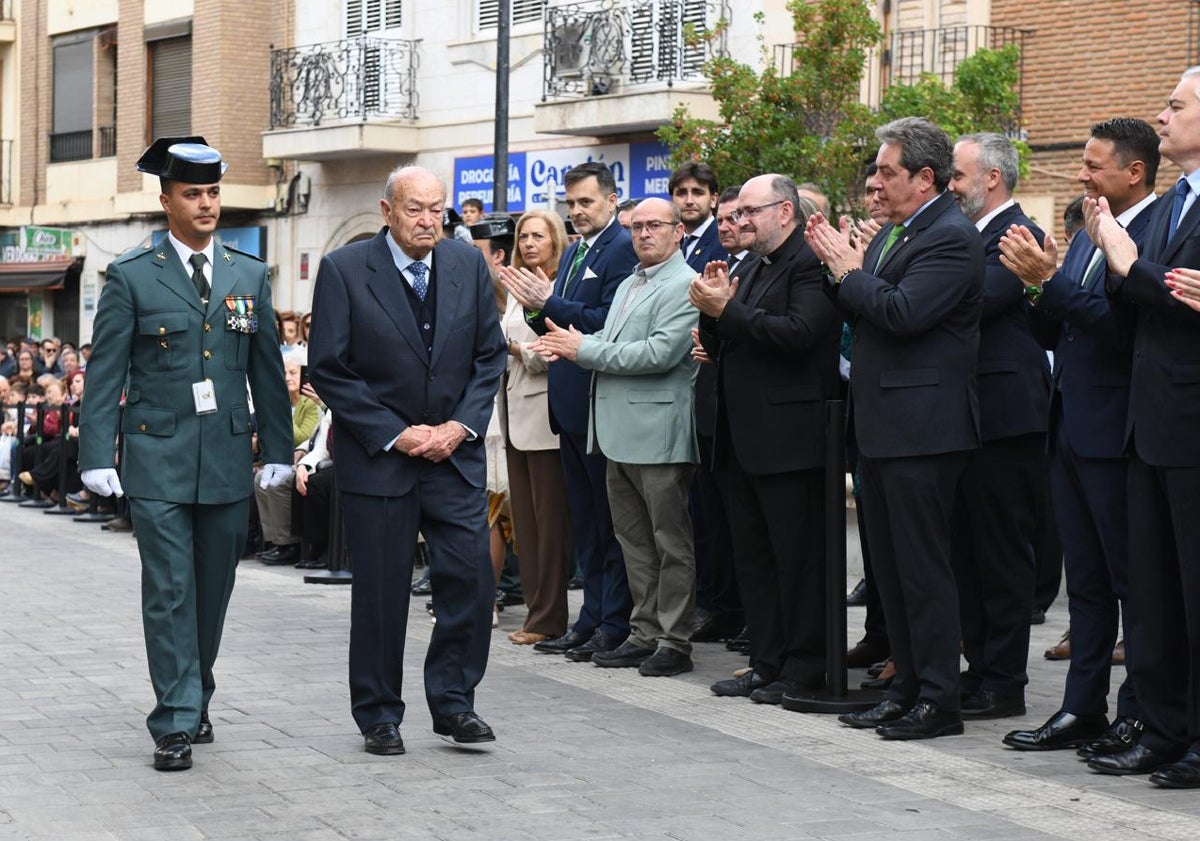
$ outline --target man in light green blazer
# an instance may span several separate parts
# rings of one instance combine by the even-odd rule
[[[290,413],[266,267],[260,260],[214,242],[213,234],[220,216],[220,179],[227,165],[201,137],[158,139],[138,161],[138,170],[160,176],[169,233],[159,244],[126,253],[109,264],[96,316],[80,436],[79,464],[85,486],[103,496],[128,494],[142,563],[142,608],[148,664],[157,704],[146,720],[155,745],[154,768],[166,771],[192,767],[191,744],[214,741],[207,708],[214,689],[213,669],[236,566],[244,545],[252,483],[252,439],[256,424],[264,465],[259,482],[274,485],[290,478]],[[124,440],[119,478],[116,469],[118,427]],[[248,378],[256,412],[252,418],[247,396]]]
[[[697,325],[697,314],[688,301],[688,287],[695,275],[679,249],[684,230],[675,204],[661,199],[646,199],[634,209],[630,228],[640,265],[618,288],[603,328],[591,336],[553,326],[533,347],[553,358],[565,358],[593,372],[588,449],[602,452],[608,459],[606,480],[615,533],[622,548],[634,605],[629,638],[613,651],[593,653],[592,662],[600,667],[637,667],[643,676],[670,676],[692,670],[691,637],[695,592],[695,567],[692,525],[688,509],[688,492],[698,456],[694,407],[695,362],[691,359],[691,329]]]

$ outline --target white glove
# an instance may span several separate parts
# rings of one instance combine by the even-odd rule
[[[84,485],[92,492],[101,496],[113,496],[120,497],[125,495],[116,470],[112,468],[97,468],[82,471],[81,478]]]
[[[260,488],[265,489],[277,487],[291,480],[294,468],[290,465],[282,464],[265,464],[260,472],[259,483]]]

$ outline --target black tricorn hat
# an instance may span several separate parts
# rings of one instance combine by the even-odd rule
[[[469,227],[472,238],[478,240],[498,238],[512,238],[515,234],[515,224],[509,215],[493,215],[485,218],[479,222]]]
[[[222,161],[220,152],[207,145],[203,136],[185,137],[163,137],[156,139],[138,160],[136,166],[139,171],[166,179],[194,184],[209,184],[219,182],[229,165]]]
[[[458,212],[452,207],[448,206],[443,210],[442,221],[442,227],[448,231],[452,231],[456,227],[462,223],[462,219]]]

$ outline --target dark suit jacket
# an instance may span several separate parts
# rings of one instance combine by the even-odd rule
[[[881,251],[892,226],[886,226],[873,239],[866,252],[864,266],[871,268],[851,272],[834,290],[839,303],[851,314],[855,338],[850,395],[854,405],[855,431],[861,454],[873,458],[920,456],[974,449],[980,445],[979,414],[976,381],[979,341],[979,325],[984,277],[983,245],[978,231],[961,213],[952,194],[945,192],[924,209],[875,269]]]
[[[695,384],[695,414],[698,434],[710,437],[714,434],[716,415],[716,397],[717,379],[715,366],[710,364],[698,366]],[[689,267],[698,274],[702,273],[708,262],[717,260],[728,261],[730,255],[721,247],[717,234],[717,224],[714,218],[686,260]]]
[[[479,251],[453,240],[440,240],[433,250],[433,281],[437,297],[432,354],[426,352],[400,275],[384,238],[390,235],[386,227],[372,239],[345,246],[323,257],[315,286],[308,363],[313,386],[335,414],[334,441],[336,479],[341,491],[374,496],[401,496],[413,488],[422,460],[383,448],[410,425],[457,421],[476,432],[479,438],[462,442],[448,460],[470,484],[484,488],[486,476],[484,437],[505,363],[504,342],[499,325],[490,275]]]
[[[1013,205],[995,216],[981,233],[984,245],[985,275],[980,326],[978,377],[981,437],[984,442],[1020,435],[1046,432],[1048,424],[1050,380],[1050,367],[1044,351],[1031,332],[1023,285],[1019,278],[1000,263],[999,241],[1012,224],[1027,226],[1041,245],[1045,235],[1023,212],[1019,205]]]
[[[1131,307],[1110,299],[1105,290],[1103,263],[1084,280],[1095,248],[1083,229],[1074,238],[1060,270],[1043,287],[1043,295],[1030,311],[1031,323],[1042,346],[1054,351],[1052,413],[1061,413],[1070,431],[1071,446],[1082,457],[1115,459],[1124,456],[1133,342],[1133,313]],[[1126,229],[1141,249],[1153,210],[1153,203],[1132,221]]]
[[[1194,202],[1168,245],[1166,241],[1175,191],[1174,187],[1158,201],[1147,229],[1143,251],[1125,279],[1109,275],[1109,293],[1136,305],[1136,325],[1127,434],[1141,460],[1159,467],[1200,467],[1200,440],[1195,433],[1200,429],[1200,314],[1173,298],[1164,281],[1164,273],[1176,266],[1200,268],[1200,202]]]
[[[718,368],[718,400],[714,460],[717,470],[737,466],[748,474],[767,475],[817,467],[824,463],[824,401],[838,398],[838,353],[841,325],[838,313],[824,294],[821,263],[804,240],[802,225],[773,253],[743,273],[738,291],[718,319],[701,315],[701,341]]]
[[[538,314],[526,320],[539,335],[546,332],[545,319],[549,318],[560,327],[574,326],[582,333],[594,333],[603,326],[617,288],[633,271],[638,262],[629,233],[614,218],[589,249],[569,288],[565,289],[572,263],[579,246],[578,242],[565,250],[560,260],[553,293]],[[551,429],[556,433],[566,433],[585,436],[588,429],[588,400],[591,373],[567,360],[559,360],[549,367],[548,399]]]

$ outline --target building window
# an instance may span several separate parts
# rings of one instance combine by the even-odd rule
[[[52,129],[49,159],[51,163],[92,159],[94,110],[93,104],[94,82],[94,67],[93,52],[95,32],[89,32],[56,38],[52,45],[53,59],[53,84]]]
[[[402,0],[346,0],[346,38],[355,38],[362,35],[377,34],[400,28],[402,20]]]
[[[192,95],[192,43],[190,35],[182,37],[163,38],[149,43],[150,82],[148,89],[150,100],[150,139],[167,136],[186,136],[191,134],[192,117],[191,113]]]
[[[511,23],[514,25],[528,22],[541,21],[545,0],[508,0],[511,5]],[[500,0],[477,0],[477,31],[497,28],[498,22]]]

